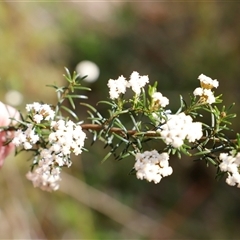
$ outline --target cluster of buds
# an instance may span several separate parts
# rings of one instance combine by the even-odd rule
[[[196,96],[200,96],[200,101],[204,103],[206,102],[206,103],[210,104],[215,103],[215,99],[214,94],[212,91],[212,88],[216,88],[220,85],[219,84],[217,80],[213,80],[209,77],[204,75],[205,74],[201,74],[198,78],[200,81],[200,83],[201,87],[196,88],[193,93]]]
[[[125,77],[121,76],[117,79],[116,80],[110,79],[108,82],[107,86],[108,86],[110,90],[109,89],[110,98],[114,100],[120,97],[120,94],[124,94],[125,93],[127,88],[132,88],[132,91],[137,95],[139,95],[141,93],[141,89],[149,82],[149,80],[148,76],[140,76],[138,72],[134,71],[131,75],[129,81],[127,81]]]

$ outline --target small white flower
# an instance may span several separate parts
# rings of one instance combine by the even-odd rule
[[[236,180],[233,176],[229,174],[226,180],[226,183],[231,186],[235,186],[236,184]]]
[[[173,172],[173,171],[172,167],[168,166],[169,167],[165,167],[161,169],[161,175],[164,177],[171,175]]]
[[[80,154],[84,145],[84,140],[85,142],[86,135],[82,130],[81,126],[76,124],[72,121],[70,120],[66,122],[62,121],[64,120],[60,120],[51,124],[51,128],[55,131],[50,134],[48,140],[49,138],[50,145],[55,146],[50,149],[55,149],[55,153],[60,152],[60,150],[58,151],[56,150],[61,148],[61,152],[66,156],[68,156],[71,152],[71,151],[76,155]]]
[[[215,98],[213,92],[209,89],[204,89],[203,93],[202,98],[205,99],[206,102],[210,104],[214,103],[215,102]]]
[[[27,104],[26,107],[27,112],[32,112],[33,116],[32,116],[34,121],[37,123],[39,123],[43,120],[50,121],[48,120],[53,120],[55,115],[55,110],[54,112],[48,104],[41,104],[37,102],[32,103],[34,104]]]
[[[51,132],[48,137],[48,140],[51,142],[57,141],[56,133],[55,132]]]
[[[217,88],[219,86],[219,82],[216,80],[211,80],[213,79],[203,74],[201,74],[198,78],[200,81],[201,87],[207,89]]]
[[[215,102],[215,99],[214,94],[211,89],[213,88],[217,88],[219,85],[219,84],[217,80],[213,80],[209,77],[206,76],[202,74],[197,78],[201,81],[200,82],[201,87],[196,88],[193,93],[196,96],[200,96],[200,101],[205,102],[209,104],[211,104]]]
[[[50,149],[41,149],[40,154],[41,159],[46,159],[44,160],[49,159],[51,163],[53,157],[52,152]]]
[[[202,124],[199,122],[191,122],[193,123],[189,124],[188,135],[187,133],[187,138],[189,142],[194,142],[199,139],[203,136],[202,128]]]
[[[237,183],[237,187],[240,187],[240,177],[239,170],[238,170],[240,165],[239,158],[239,153],[235,156],[231,154],[223,153],[222,152],[219,156],[219,158],[222,162],[219,165],[220,170],[223,172],[227,172],[228,174],[228,176],[226,180],[226,183],[231,186],[235,186]]]
[[[34,104],[27,104],[26,107],[27,112],[29,112],[33,110],[33,111],[38,112],[40,110],[41,106],[41,104],[37,102],[32,103]]]
[[[154,92],[156,93],[153,93],[152,97],[153,101],[155,104],[160,106],[164,108],[165,107],[169,104],[169,99],[165,97],[159,92]]]
[[[24,131],[20,130],[17,131],[13,140],[12,141],[17,147],[21,146],[25,149],[27,150],[32,148],[35,143],[37,143],[38,140],[39,142],[39,136],[36,134],[32,124],[28,124],[28,128]]]
[[[37,114],[33,116],[33,120],[37,123],[39,123],[43,120],[43,116],[39,114]]]
[[[177,137],[175,136],[176,137],[172,138],[170,143],[174,148],[178,148],[182,146],[184,142],[183,140],[184,138]]]
[[[229,162],[230,162],[229,159],[233,159],[232,160],[233,163],[234,159],[233,157],[228,157],[228,154],[226,153],[221,153],[219,157],[220,161],[221,159],[222,161],[219,165],[219,166],[221,170],[221,171],[226,172],[228,168]]]
[[[24,142],[23,145],[24,149],[27,150],[32,148],[32,144],[31,144],[28,142]]]
[[[64,147],[64,144],[61,148],[61,152],[65,155],[69,155],[71,153],[70,148],[70,146],[69,145],[65,145]]]
[[[22,130],[18,129],[15,133],[15,136],[12,141],[13,144],[18,147],[18,146],[22,145],[22,143],[26,141],[26,136]]]
[[[140,76],[138,72],[134,71],[130,76],[130,80],[128,82],[125,77],[121,76],[116,80],[110,79],[109,80],[107,85],[109,88],[109,92],[110,98],[114,100],[115,99],[119,98],[120,94],[124,94],[125,93],[127,88],[132,88],[132,91],[137,95],[139,95],[141,93],[141,89],[149,82],[149,80],[148,76]],[[167,99],[163,99],[163,104],[166,104]]]
[[[143,88],[149,81],[149,80],[148,76],[140,76],[138,72],[135,71],[131,74],[129,82],[129,86],[132,88],[133,92],[135,92],[136,95],[139,95],[141,92],[141,88]]]
[[[232,173],[233,174],[239,173],[238,172],[238,166],[235,162],[233,163],[228,165],[227,170],[227,171]]]
[[[46,191],[56,191],[58,188],[59,190],[59,182],[61,181],[60,174],[60,168],[54,168],[52,169],[47,165],[42,164],[44,165],[40,166],[39,166],[32,171],[27,173],[26,176],[28,180],[32,181],[34,187],[38,187]]]
[[[199,87],[195,89],[193,93],[195,97],[196,96],[202,96],[203,94],[203,88]]]
[[[128,84],[126,80],[123,76],[121,76],[116,80],[110,79],[108,82],[107,86],[108,86],[110,90],[109,89],[110,98],[112,99],[116,99],[121,95],[119,94],[123,94],[127,91],[126,90]]]
[[[50,148],[50,150],[56,153],[59,153],[61,150],[61,145],[58,143],[54,143]]]

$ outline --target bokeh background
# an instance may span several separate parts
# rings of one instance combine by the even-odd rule
[[[141,75],[149,75],[151,82],[158,81],[159,90],[170,99],[170,108],[176,110],[179,105],[179,93],[187,98],[189,93],[199,84],[197,77],[202,73],[219,80],[220,86],[216,92],[222,93],[226,105],[236,102],[234,112],[239,113],[240,43],[240,34],[239,21],[240,3],[215,1],[203,2],[132,2],[122,1],[82,2],[70,1],[66,2],[10,1],[0,1],[0,101],[7,103],[24,112],[25,104],[35,101],[42,101],[53,104],[56,99],[54,91],[44,85],[51,84],[64,85],[64,66],[72,72],[80,62],[86,60],[94,62],[100,70],[100,74],[96,82],[85,82],[85,85],[92,88],[92,92],[88,93],[89,102],[94,105],[97,101],[105,99],[108,93],[107,84],[108,79],[123,75],[127,77],[134,71],[138,71]],[[240,219],[240,189],[227,186],[223,178],[220,182],[215,180],[216,168],[206,166],[204,162],[195,162],[186,158],[170,160],[174,171],[173,175],[164,179],[158,185],[138,180],[129,173],[135,160],[131,158],[118,162],[111,158],[102,165],[100,162],[107,150],[103,150],[103,145],[96,143],[89,151],[74,159],[74,165],[69,169],[64,170],[60,191],[49,193],[33,188],[32,183],[26,180],[25,175],[29,168],[29,156],[22,154],[8,158],[0,172],[0,239],[177,239],[236,239],[240,237],[239,229]],[[86,119],[86,109],[78,108],[78,116]],[[238,117],[233,122],[233,128],[240,132]]]

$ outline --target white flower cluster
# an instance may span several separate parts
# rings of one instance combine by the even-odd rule
[[[116,80],[110,79],[108,82],[107,86],[110,88],[109,95],[110,93],[110,98],[112,99],[116,99],[121,95],[119,94],[124,94],[126,91],[127,86],[127,82],[125,78],[126,77],[121,76]]]
[[[82,130],[81,126],[74,123],[70,120],[65,122],[64,120],[60,120],[56,121],[51,121],[51,130],[54,130],[48,135],[49,145],[50,145],[48,149],[44,148],[39,150],[39,156],[34,159],[38,164],[36,168],[31,172],[27,173],[27,178],[32,181],[35,187],[39,187],[43,190],[51,191],[56,190],[60,187],[59,186],[61,167],[65,166],[70,167],[72,163],[70,159],[70,153],[72,152],[76,155],[80,154],[84,145],[84,141],[86,137],[86,135]]]
[[[33,145],[37,143],[38,140],[39,142],[39,137],[35,132],[33,124],[28,124],[26,130],[22,131],[24,130],[19,129],[16,131],[15,136],[12,141],[13,144],[17,147],[22,146],[25,150],[32,149]]]
[[[148,76],[140,76],[138,72],[134,71],[131,75],[129,81],[127,81],[125,77],[121,76],[116,80],[110,79],[108,82],[107,86],[108,86],[110,90],[109,89],[110,98],[112,99],[116,99],[121,95],[119,94],[124,94],[126,91],[126,89],[131,87],[133,91],[137,95],[139,95],[141,92],[141,88],[143,88],[149,81],[149,80]]]
[[[38,187],[43,190],[47,191],[58,190],[59,188],[59,184],[61,180],[60,174],[61,170],[61,168],[53,165],[53,158],[50,156],[51,154],[47,157],[48,156],[43,157],[38,161],[38,165],[33,171],[29,171],[26,175],[27,179],[31,181],[32,181],[34,187]],[[41,155],[44,155],[44,150],[43,150]]]
[[[212,88],[216,88],[219,86],[219,82],[217,80],[213,80],[209,77],[204,75],[205,74],[201,74],[198,78],[200,81],[200,83],[201,87],[196,88],[193,93],[196,96],[200,96],[201,101],[205,102],[209,104],[211,104],[215,102],[215,99],[214,94],[211,90]]]
[[[35,128],[33,124],[28,124],[26,129],[24,130],[17,130],[15,137],[12,142],[15,146],[23,146],[24,149],[27,150],[32,148],[34,144],[35,144],[39,141],[39,137],[37,133],[35,132]],[[55,113],[48,104],[41,104],[37,102],[32,103],[34,104],[28,104],[26,105],[26,109],[28,113],[31,113],[31,116],[34,122],[38,124],[45,120],[50,121],[54,119]]]
[[[183,113],[171,115],[167,115],[167,122],[161,126],[162,127],[156,131],[161,135],[166,144],[169,144],[176,148],[178,148],[182,146],[186,138],[189,142],[193,142],[201,138],[203,134],[202,131],[202,124],[199,122],[193,122],[193,120],[190,115],[185,115],[185,113],[181,112]]]
[[[38,155],[35,156],[34,163],[35,167],[32,171],[27,173],[27,178],[32,181],[34,186],[48,191],[57,190],[59,186],[61,167],[65,166],[70,167],[71,165],[70,154],[73,153],[77,155],[81,154],[86,135],[82,130],[81,126],[76,124],[70,120],[68,121],[61,120],[53,121],[55,115],[55,111],[53,111],[49,105],[35,102],[32,104],[28,104],[26,109],[30,114],[31,117],[36,124],[27,124],[26,129],[18,130],[12,142],[17,147],[22,147],[26,150],[33,149],[35,144],[41,143],[41,137],[36,129],[38,128],[37,125],[43,121],[49,121],[50,128],[48,132],[44,132],[45,136],[44,136],[47,146],[38,149]]]
[[[240,166],[240,154],[239,152],[236,156],[230,155],[226,153],[221,153],[219,157],[220,160],[222,161],[219,166],[221,171],[224,172],[228,172],[228,176],[226,180],[226,183],[232,186],[238,185],[236,186],[240,188],[240,175],[238,170]]]
[[[82,153],[82,147],[84,146],[84,142],[86,137],[86,135],[82,130],[81,126],[76,124],[70,120],[66,122],[63,120],[59,120],[57,121],[53,121],[51,124],[51,128],[53,131],[49,136],[49,142],[52,146],[51,149],[52,151],[58,153],[56,154],[62,153],[63,155],[67,155],[71,153],[72,152],[76,155],[78,155]]]
[[[200,75],[199,75],[198,79],[200,80],[200,84],[202,88],[207,89],[217,88],[219,86],[219,82],[215,79],[216,80],[213,80],[209,77],[203,74],[202,74]]]
[[[160,182],[162,178],[171,175],[173,171],[172,167],[169,166],[169,156],[167,153],[163,153],[159,154],[156,150],[151,150],[153,151],[146,151],[142,153],[137,153],[135,157],[136,157],[136,162],[134,166],[136,173],[137,178],[142,180],[145,179],[150,182],[152,181],[156,184]]]
[[[168,98],[163,96],[162,93],[158,92],[154,92],[152,96],[152,99],[155,105],[163,107],[165,107],[169,104],[169,100]]]
[[[37,102],[32,103],[34,104],[27,104],[26,107],[27,112],[31,113],[33,114],[33,118],[34,122],[39,123],[44,120],[49,121],[49,120],[53,120],[55,115],[55,110],[54,112],[48,104],[41,104]]]
[[[140,76],[138,72],[135,71],[131,74],[128,87],[131,87],[134,93],[135,92],[138,96],[141,92],[141,88],[143,88],[149,81],[149,80],[148,76],[144,75],[146,76]]]

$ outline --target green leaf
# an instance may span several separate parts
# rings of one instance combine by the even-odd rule
[[[142,91],[143,103],[144,108],[146,105],[146,94],[144,88],[142,88]]]
[[[130,117],[134,125],[135,129],[139,132],[140,132],[139,128],[138,124],[139,125],[135,120],[135,119],[131,112],[128,113],[130,113]]]
[[[138,138],[136,138],[137,143],[139,151],[140,150],[142,150],[142,144],[140,139]]]
[[[100,101],[96,104],[106,104],[111,106],[112,107],[118,106],[116,104],[111,102],[105,101]]]
[[[74,89],[82,90],[91,91],[91,88],[86,87],[82,86],[74,86]]]
[[[86,75],[82,77],[81,78],[79,74],[75,77],[79,79],[78,82],[82,81],[88,77],[88,75]]]
[[[97,112],[96,108],[95,108],[89,104],[85,103],[81,103],[79,104],[87,107],[90,108],[93,112]]]
[[[112,154],[111,150],[103,159],[101,162],[102,163],[104,163]]]
[[[204,158],[209,162],[215,166],[218,164],[212,159],[213,158],[208,157]]]
[[[113,135],[118,138],[124,142],[128,144],[130,142],[128,140],[121,136],[113,132]]]
[[[239,148],[240,146],[240,134],[238,132],[237,134],[237,144]]]
[[[12,120],[16,121],[21,124],[25,126],[29,125],[28,124],[28,122],[22,121],[18,119],[10,118]],[[23,120],[24,120],[24,119],[23,118]]]
[[[119,160],[121,160],[131,155],[129,154],[131,153],[128,153],[121,155],[121,153],[118,159]]]
[[[108,123],[108,127],[107,125],[104,126],[107,126],[106,131],[105,129],[106,133],[106,137],[107,136],[115,121],[115,118],[111,119],[112,120]]]
[[[186,147],[182,146],[180,149],[181,152],[188,156],[191,156],[191,152],[190,154]]]
[[[211,151],[210,150],[206,150],[204,151],[203,151],[193,154],[193,156],[198,156],[205,155],[211,153]]]
[[[68,108],[64,106],[62,106],[60,107],[66,111],[71,115],[77,120],[78,120],[78,116],[71,110]]]
[[[65,97],[70,98],[74,98],[87,99],[88,97],[84,95],[77,95],[71,94],[70,96],[70,94]]]
[[[136,174],[136,171],[133,167],[129,173],[129,175],[133,175]]]
[[[56,89],[58,89],[58,87],[54,85],[48,85],[48,84],[45,86],[50,87]]]
[[[149,85],[148,92],[149,96],[151,96],[156,92],[158,83],[156,80],[153,86]]]
[[[68,69],[68,68],[65,67],[66,75],[65,74],[63,75],[67,81],[71,83],[72,82],[72,78],[70,73]]]
[[[73,109],[75,109],[75,105],[73,99],[69,96],[67,96],[70,103]]]
[[[127,132],[127,130],[123,124],[121,123],[120,119],[116,118],[115,121],[116,126],[120,128],[125,132]]]
[[[176,113],[176,114],[180,114],[178,113],[182,112],[182,111],[185,106],[187,110],[187,105],[182,96],[180,94],[180,107]]]

